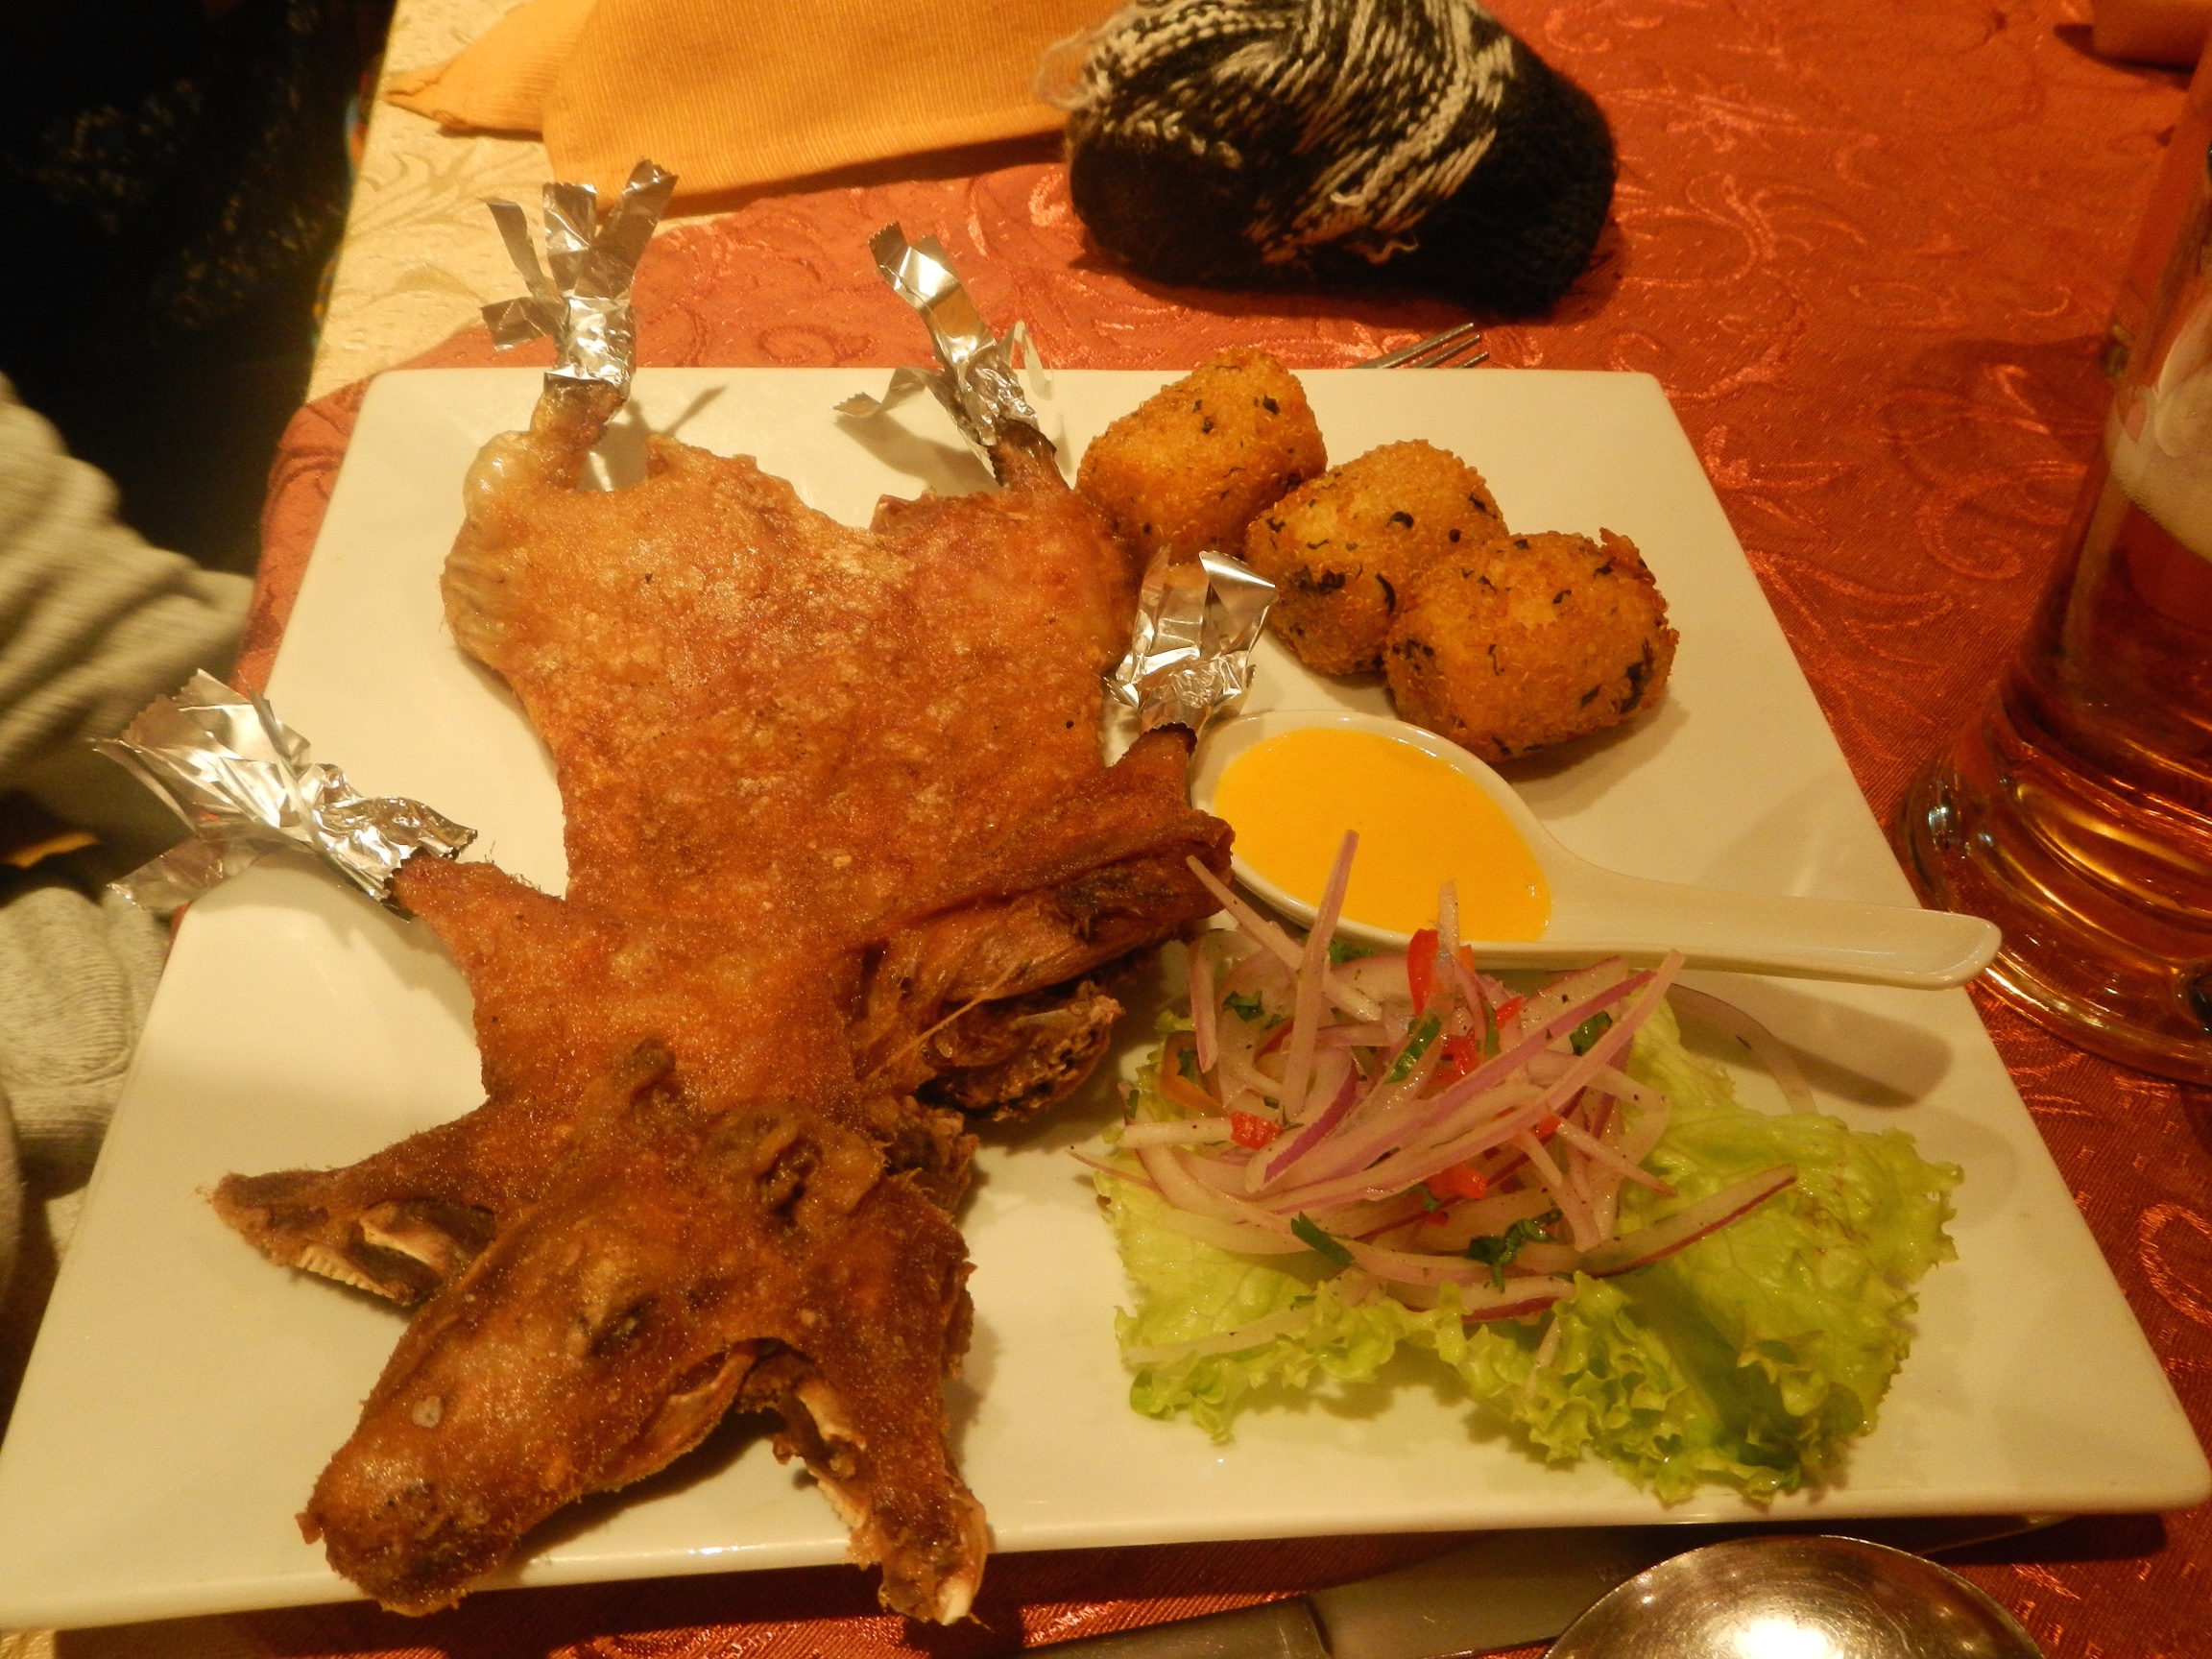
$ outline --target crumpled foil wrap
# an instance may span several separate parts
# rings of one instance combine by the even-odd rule
[[[156,915],[167,915],[276,851],[305,852],[401,916],[409,913],[392,896],[391,880],[406,858],[419,852],[454,857],[477,833],[409,799],[362,797],[335,765],[311,760],[308,741],[278,719],[262,698],[240,693],[202,671],[176,693],[148,706],[117,739],[96,740],[96,748],[124,766],[177,812],[195,836],[110,884],[116,892]]]
[[[546,262],[541,267],[522,207],[497,199],[487,204],[528,294],[482,308],[495,347],[504,349],[543,334],[555,341],[558,359],[548,380],[605,384],[626,394],[636,363],[636,338],[630,297],[635,271],[674,189],[675,177],[648,159],[637,162],[615,206],[600,222],[594,187],[585,183],[552,182],[543,187],[542,211]]]
[[[1196,735],[1213,715],[1244,694],[1253,680],[1252,652],[1262,633],[1276,591],[1274,585],[1231,557],[1209,550],[1194,557],[1164,549],[1155,555],[1143,577],[1130,651],[1106,683],[1113,698],[1136,710],[1141,733],[1166,725],[1183,725]]]
[[[909,368],[896,369],[882,399],[857,394],[835,406],[840,414],[859,418],[877,417],[925,389],[937,398],[971,443],[986,453],[998,442],[1001,426],[1012,421],[1039,428],[1040,421],[1018,378],[1018,368],[1044,369],[1023,323],[1017,321],[1004,338],[994,335],[934,236],[911,243],[896,222],[878,231],[869,243],[878,269],[894,290],[922,316],[942,367],[936,371]]]

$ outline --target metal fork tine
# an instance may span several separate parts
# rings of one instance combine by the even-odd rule
[[[1452,360],[1470,349],[1479,347],[1482,337],[1478,325],[1469,321],[1429,338],[1365,361],[1357,367],[1383,369],[1401,367],[1472,367],[1489,358],[1486,349],[1468,362],[1454,364]]]
[[[1479,349],[1481,337],[1478,336],[1406,366],[1431,368],[1473,368],[1488,361],[1490,355],[1486,349]],[[1460,357],[1458,353],[1472,348],[1477,349],[1472,356]]]

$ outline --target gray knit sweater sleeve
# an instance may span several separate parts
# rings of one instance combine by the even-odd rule
[[[41,788],[91,736],[112,734],[153,698],[177,688],[198,665],[227,668],[241,628],[252,586],[245,577],[204,571],[181,555],[153,548],[114,517],[114,489],[100,471],[66,455],[50,424],[17,401],[6,379],[0,379],[0,789]]]
[[[114,517],[114,490],[99,471],[67,456],[50,424],[21,405],[0,378],[0,792],[22,790],[102,837],[101,854],[129,859],[133,838],[165,832],[149,796],[84,740],[118,733],[146,703],[176,688],[196,668],[228,669],[252,589],[246,578],[204,572],[184,557],[151,547]],[[164,931],[132,905],[95,897],[89,856],[43,863],[27,878],[0,870],[0,1426],[131,1054],[162,957]]]

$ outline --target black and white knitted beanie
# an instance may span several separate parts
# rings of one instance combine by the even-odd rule
[[[1449,294],[1475,307],[1520,314],[1548,308],[1584,269],[1608,212],[1616,171],[1611,134],[1598,106],[1472,0],[1139,0],[1048,57],[1040,90],[1070,110],[1068,149],[1072,203],[1095,238],[1142,275],[1164,281],[1223,286],[1380,277]]]

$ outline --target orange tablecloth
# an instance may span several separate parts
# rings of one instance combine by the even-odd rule
[[[1492,330],[1501,365],[1647,370],[1665,383],[1878,816],[1891,817],[1912,768],[1982,698],[2031,605],[2103,416],[2097,354],[2128,244],[2182,96],[2178,75],[2104,64],[2088,55],[2086,9],[2058,0],[1593,0],[1553,7],[1519,0],[1500,12],[1599,97],[1617,126],[1623,172],[1606,262],[1550,320]],[[771,198],[656,243],[637,283],[642,361],[651,364],[891,365],[922,354],[918,326],[868,267],[865,237],[888,218],[941,234],[993,320],[1025,317],[1051,362],[1070,367],[1183,367],[1227,343],[1258,343],[1296,367],[1338,365],[1456,320],[1441,303],[1166,291],[1136,284],[1088,250],[1048,148],[976,177]],[[1227,1605],[1357,1575],[1433,1551],[1441,1540],[1408,1537],[1000,1557],[972,1625],[937,1633],[878,1615],[858,1574],[828,1570],[481,1597],[450,1615],[412,1623],[356,1606],[254,1615],[245,1627],[275,1654],[616,1655],[978,1654]],[[2095,1062],[1991,1005],[1996,1039],[2126,1291],[2202,1433],[2212,1423],[2212,1098]],[[2212,1650],[2212,1509],[2180,1516],[2086,1521],[1967,1556],[1968,1575],[2015,1611],[2052,1656],[2184,1654]],[[264,676],[360,400],[355,388],[307,407],[288,434],[269,508],[263,588],[243,672]],[[493,362],[480,330],[429,354],[430,364]]]

